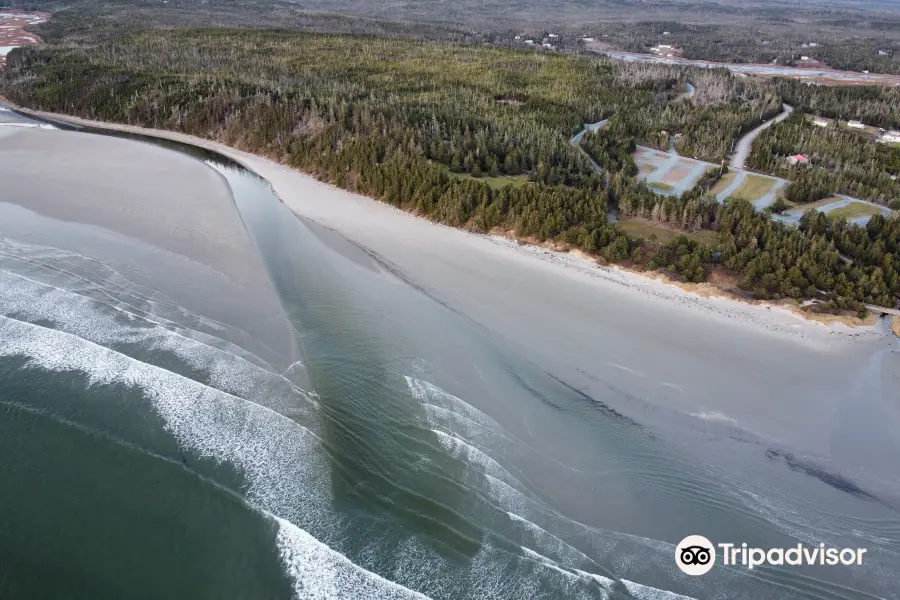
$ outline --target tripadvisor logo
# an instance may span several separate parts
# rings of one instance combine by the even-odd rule
[[[690,535],[682,540],[677,546],[675,556],[677,566],[686,574],[696,576],[705,574],[712,569],[716,561],[715,547],[707,538],[697,535]]]
[[[722,543],[715,545],[705,537],[697,535],[690,535],[682,540],[676,547],[675,558],[678,568],[687,575],[697,576],[707,574],[716,563],[717,553],[724,566],[741,566],[751,569],[763,565],[819,565],[824,566],[847,565],[861,565],[866,548],[831,548],[821,544],[812,547],[801,544],[788,548],[776,548],[766,549],[750,547],[745,543],[739,545],[730,543]]]

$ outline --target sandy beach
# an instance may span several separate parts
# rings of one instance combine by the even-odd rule
[[[274,346],[287,340],[288,324],[278,318],[281,306],[233,203],[230,189],[224,178],[195,159],[148,144],[29,125],[21,119],[9,126],[0,113],[0,207],[4,207],[0,238],[11,235],[26,242],[104,257],[114,269],[144,280],[160,280],[166,292],[180,304],[228,322],[239,312],[242,326],[252,329]]]
[[[166,352],[174,348],[209,375],[207,383],[247,399],[221,413],[208,396],[178,393],[184,382],[153,370],[170,383],[159,397],[177,413],[172,424],[215,424],[185,437],[188,447],[232,458],[251,483],[253,505],[288,520],[369,571],[427,593],[430,597],[528,598],[525,589],[532,581],[546,586],[536,596],[573,598],[593,584],[558,564],[583,570],[586,552],[617,577],[696,598],[768,597],[771,589],[794,591],[781,597],[846,597],[846,585],[883,595],[896,587],[894,544],[898,459],[900,457],[900,346],[886,321],[862,327],[808,321],[790,310],[707,294],[615,267],[599,267],[590,257],[517,243],[500,235],[479,235],[429,222],[391,206],[323,183],[268,159],[198,138],[119,125],[103,126],[177,141],[195,146],[169,150],[150,142],[40,128],[0,127],[3,180],[16,181],[14,193],[0,198],[0,237],[53,246],[94,258],[90,268],[104,272],[109,266],[168,294],[191,312],[178,314],[189,326],[202,313],[275,340],[280,329],[296,333],[299,360],[265,364],[262,371],[241,358],[204,348],[218,358],[198,363],[196,347],[180,330],[164,335]],[[823,576],[811,571],[790,576],[762,574],[763,581],[722,571],[716,579],[678,578],[667,570],[673,545],[687,533],[709,530],[730,540],[872,545],[873,562],[868,570]],[[47,301],[47,294],[23,296],[4,290],[10,306],[18,310],[43,297],[37,316],[94,339],[130,340],[136,334],[130,321],[117,330],[95,326],[108,320],[105,312],[82,313]],[[472,567],[457,571],[458,561],[445,561],[409,544],[404,523],[438,523],[441,543],[463,549]],[[56,370],[73,368],[72,358],[97,354],[82,342],[58,331],[42,331],[68,349],[44,357]],[[71,276],[48,268],[77,263],[74,257],[54,258],[54,264],[30,263],[7,250],[22,287],[34,268],[43,277]],[[507,552],[486,541],[486,530],[516,539],[522,576],[509,576]],[[500,586],[481,596],[440,586],[468,582],[474,572]],[[309,374],[300,387],[315,390],[312,404],[286,391],[283,374]],[[121,297],[122,280],[115,275],[102,279],[103,290]],[[196,148],[212,149],[263,178]],[[324,564],[306,554],[292,554],[304,566]],[[355,541],[365,537],[373,548],[398,550],[373,554]],[[22,338],[39,325],[12,325]],[[386,511],[380,498],[406,498]],[[110,368],[77,363],[109,378]],[[267,407],[257,427],[246,416]],[[29,353],[42,353],[48,342],[29,344]],[[62,294],[81,309],[85,298]],[[651,598],[660,590],[645,590],[635,597]],[[531,572],[552,559],[554,569]],[[289,426],[287,442],[274,435]]]
[[[366,197],[342,190],[265,158],[183,134],[118,125],[102,126],[159,136],[219,151],[267,179],[283,202],[299,216],[336,231],[352,243],[363,248],[403,285],[405,281],[517,346],[539,364],[553,365],[580,383],[586,392],[612,385],[632,398],[616,410],[641,412],[643,419],[667,421],[673,413],[719,427],[725,426],[828,458],[832,436],[842,429],[839,414],[858,383],[847,375],[858,372],[875,351],[893,342],[886,324],[850,328],[838,323],[826,325],[804,319],[788,310],[689,293],[674,285],[616,268],[602,268],[578,257],[435,224]],[[884,396],[891,412],[900,416],[900,378],[885,375]],[[895,434],[884,431],[874,435],[894,442]],[[851,468],[856,460],[848,456],[843,466]],[[898,361],[895,354],[884,360]],[[99,125],[75,119],[76,123]]]
[[[712,297],[708,287],[699,295],[653,274],[645,275],[614,266],[601,266],[580,252],[561,252],[517,242],[498,235],[481,235],[431,222],[404,212],[382,202],[338,188],[269,159],[205,139],[169,131],[98,122],[46,113],[46,117],[63,119],[74,123],[154,136],[190,144],[222,153],[270,182],[281,200],[299,215],[329,226],[339,226],[343,233],[356,229],[362,235],[373,230],[383,233],[394,231],[410,245],[420,244],[423,238],[450,244],[462,243],[488,255],[528,263],[533,269],[552,265],[550,271],[610,289],[615,287],[636,291],[703,314],[812,342],[877,338],[884,335],[884,327],[872,325],[850,327],[840,322],[825,323],[826,319],[808,319],[787,308],[764,302],[746,302],[723,295]]]

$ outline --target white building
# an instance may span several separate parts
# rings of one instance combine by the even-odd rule
[[[813,121],[814,125],[818,126],[819,127],[827,127],[829,123],[825,120],[820,118],[815,118]]]
[[[553,45],[549,43],[543,43],[542,46],[547,49],[553,49]]]
[[[885,133],[880,137],[879,141],[886,143],[900,143],[900,131],[893,130]]]
[[[550,33],[548,35],[549,38],[554,38],[554,39],[559,37],[558,34]]]
[[[534,45],[534,40],[530,39],[526,39],[524,43],[530,45]]]
[[[591,37],[583,37],[580,39],[584,42],[594,42],[595,40],[595,38]]]
[[[521,36],[520,35],[516,35],[514,38],[514,40],[518,41],[521,40]]]
[[[857,120],[850,120],[847,125],[848,127],[852,128],[861,129],[865,128],[865,125],[861,122]]]

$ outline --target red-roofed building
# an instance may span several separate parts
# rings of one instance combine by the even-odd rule
[[[788,161],[791,165],[802,164],[809,164],[809,159],[805,156],[801,154],[799,154],[788,157]]]

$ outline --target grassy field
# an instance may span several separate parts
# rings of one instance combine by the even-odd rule
[[[642,176],[646,176],[652,173],[657,170],[658,166],[652,162],[648,162],[636,161],[639,168],[639,171]]]
[[[870,205],[858,202],[853,202],[846,206],[830,211],[826,214],[827,218],[832,219],[837,219],[841,218],[850,219],[878,214],[882,212],[880,209]]]
[[[794,204],[792,208],[788,212],[791,214],[802,214],[809,210],[817,209],[823,206],[837,202],[842,200],[842,198],[832,196],[815,202],[802,204]]]
[[[712,195],[716,195],[720,193],[730,185],[733,181],[737,174],[733,172],[729,172],[719,179],[719,180],[710,192]]]
[[[754,201],[762,197],[772,189],[776,182],[772,179],[758,175],[748,173],[744,182],[732,195],[736,198],[742,198],[750,201]]]
[[[643,219],[635,219],[619,220],[616,225],[630,236],[648,238],[652,235],[655,235],[657,240],[662,243],[667,243],[682,235],[705,243],[714,250],[718,249],[719,242],[717,232],[709,230],[705,230],[695,233],[691,233],[666,227]]]
[[[653,182],[648,184],[651,188],[661,191],[670,192],[675,188],[671,185],[663,182]]]
[[[498,189],[509,186],[516,187],[521,187],[529,182],[526,175],[515,176],[479,177],[474,177],[468,174],[455,173],[448,171],[451,176],[461,179],[469,179],[482,182],[487,184],[494,189]]]

